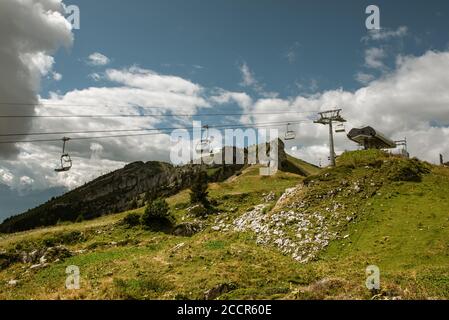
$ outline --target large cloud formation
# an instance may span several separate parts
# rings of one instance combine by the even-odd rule
[[[396,140],[400,140],[407,136],[409,150],[412,155],[431,162],[437,162],[439,153],[449,156],[449,90],[449,52],[439,52],[429,51],[420,57],[408,56],[401,56],[397,58],[395,70],[385,74],[379,79],[371,82],[366,86],[352,92],[345,91],[341,89],[323,92],[309,97],[298,97],[289,100],[275,99],[262,99],[257,101],[247,111],[252,112],[258,112],[275,108],[295,112],[331,109],[338,107],[343,108],[343,115],[348,121],[347,128],[371,125],[383,132],[388,136]],[[319,158],[327,159],[328,155],[326,151],[317,152],[317,146],[327,144],[327,128],[309,122],[298,125],[299,135],[298,141],[300,144],[293,153],[317,164]],[[356,147],[343,135],[337,135],[337,148],[339,152]],[[270,117],[270,121],[289,121],[290,115],[279,115]],[[267,120],[267,116],[253,116],[251,120],[258,121]],[[245,117],[242,121],[249,121]]]
[[[40,79],[51,71],[54,60],[51,54],[61,46],[70,46],[73,40],[73,36],[71,32],[71,26],[62,14],[63,10],[61,0],[1,0],[0,5],[0,107],[2,115],[30,115],[34,114],[33,104],[38,103],[38,96]],[[0,134],[9,133],[14,131],[25,132],[30,129],[31,121],[0,119]],[[0,147],[0,158],[14,158],[18,152],[17,146],[3,143]],[[17,103],[25,103],[30,105],[17,105]]]

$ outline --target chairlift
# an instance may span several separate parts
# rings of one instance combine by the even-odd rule
[[[340,123],[342,124],[338,124],[335,131],[337,132],[335,133],[344,133],[346,132],[344,124]]]
[[[72,167],[72,161],[69,154],[65,152],[66,143],[71,139],[69,138],[65,137],[62,139],[63,143],[63,149],[62,154],[60,160],[60,164],[61,164],[60,168],[56,168],[55,171],[55,172],[60,173],[69,171]]]
[[[205,130],[205,139],[201,139],[201,141],[197,144],[196,149],[197,153],[201,153],[202,154],[206,152],[211,152],[211,140],[209,137],[209,132],[208,134],[209,126],[207,125],[203,127]]]
[[[292,124],[288,123],[287,126],[286,134],[285,135],[284,140],[288,141],[289,140],[294,140],[296,138],[296,134],[295,131],[291,130],[289,130],[289,126]]]

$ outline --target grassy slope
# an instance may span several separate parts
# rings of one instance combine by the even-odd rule
[[[22,264],[15,264],[0,273],[0,299],[21,298],[92,298],[96,299],[147,298],[171,299],[182,298],[202,298],[204,291],[218,284],[228,282],[236,283],[238,288],[220,298],[292,298],[306,299],[341,298],[369,298],[373,295],[364,287],[366,265],[375,264],[380,267],[383,295],[407,298],[449,298],[449,213],[448,209],[449,169],[434,167],[431,173],[424,176],[422,182],[396,182],[383,185],[372,198],[356,202],[350,197],[339,199],[358,209],[358,216],[343,233],[350,236],[333,241],[316,261],[302,265],[271,247],[255,245],[255,235],[250,233],[212,232],[210,228],[190,238],[185,238],[145,231],[138,228],[127,229],[117,224],[126,213],[101,218],[93,221],[0,237],[0,248],[8,248],[18,244],[35,245],[44,239],[75,231],[83,231],[84,240],[64,244],[73,251],[82,249],[86,251],[41,270],[29,270]],[[274,191],[278,197],[285,188],[294,186],[303,179],[299,176],[281,172],[274,177],[260,177],[256,168],[247,168],[240,177],[234,177],[223,183],[210,185],[210,196],[219,202],[218,206],[224,217],[230,221],[263,201],[262,194]],[[66,265],[78,265],[81,270],[81,291],[69,291],[64,288]],[[179,222],[188,220],[185,211],[188,200],[188,192],[184,191],[168,200]],[[351,179],[357,180],[367,173],[363,166],[351,172]],[[12,288],[5,283],[13,278],[19,280],[19,284]],[[211,225],[216,217],[209,217],[207,223]],[[172,249],[181,243],[185,245],[176,251]],[[336,174],[335,182],[341,178]],[[319,206],[326,206],[325,200]]]
[[[411,298],[427,298],[432,297],[449,298],[449,169],[434,168],[431,174],[423,176],[423,182],[400,182],[381,188],[375,197],[367,202],[364,215],[359,218],[356,223],[350,225],[348,232],[350,238],[333,242],[322,258],[326,261],[337,259],[342,264],[337,275],[349,277],[351,270],[363,267],[360,262],[367,264],[374,264],[380,267],[382,277],[388,288],[395,294]]]
[[[295,158],[295,157],[288,155],[287,156],[287,160],[295,166],[299,168],[304,171],[307,175],[311,175],[318,174],[320,170],[320,168],[303,160]]]
[[[266,298],[275,296],[279,293],[283,295],[289,291],[289,277],[295,277],[300,266],[274,249],[255,246],[252,234],[230,234],[211,233],[209,229],[190,238],[179,237],[146,231],[139,228],[128,229],[117,224],[127,213],[123,213],[82,223],[43,229],[17,234],[3,236],[0,240],[0,247],[7,249],[19,244],[25,247],[39,246],[45,239],[56,238],[73,231],[83,231],[84,240],[71,243],[64,243],[71,251],[87,250],[61,262],[54,263],[42,270],[26,270],[30,265],[15,264],[0,272],[0,299],[92,298],[96,299],[147,298],[173,299],[178,298],[202,298],[205,290],[224,282],[236,282],[240,288],[233,292],[240,297],[255,298]],[[287,188],[295,185],[303,178],[293,174],[280,172],[274,177],[260,177],[256,166],[245,170],[241,176],[232,178],[223,183],[210,185],[210,196],[219,202],[218,209],[230,216],[237,216],[262,201],[262,194],[274,191],[279,195]],[[188,190],[167,199],[178,221],[188,221],[185,210],[188,204]],[[78,265],[81,271],[81,291],[70,291],[65,289],[65,268],[69,265]],[[12,279],[20,280],[16,287],[8,287],[7,282]],[[174,253],[173,248],[183,242],[185,246]],[[216,217],[209,217],[211,222]],[[138,209],[140,214],[144,209]]]

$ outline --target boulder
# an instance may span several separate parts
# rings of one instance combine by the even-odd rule
[[[10,280],[9,282],[8,280],[8,285],[11,286],[16,286],[18,284],[18,280]]]
[[[216,286],[209,290],[204,293],[204,299],[207,300],[213,300],[224,294],[234,290],[237,289],[237,285],[233,283],[224,283]]]
[[[187,211],[190,214],[196,217],[205,217],[209,213],[207,208],[203,207],[205,206],[201,204],[197,204],[193,206],[188,208]]]
[[[55,246],[57,247],[42,248],[36,249],[30,252],[20,252],[20,260],[22,263],[39,264],[44,264],[50,262],[54,262],[57,260],[59,261],[69,257],[72,255],[68,249],[63,246]]]
[[[185,222],[187,223],[183,223],[179,224],[174,228],[173,233],[174,235],[179,236],[190,237],[202,230],[202,227],[200,223]]]

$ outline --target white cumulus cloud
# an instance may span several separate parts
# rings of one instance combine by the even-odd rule
[[[380,48],[372,47],[374,48],[370,48],[365,51],[365,66],[369,68],[376,69],[381,69],[379,70],[385,69],[385,65],[383,61],[382,60],[387,56],[384,50],[385,49]]]
[[[255,77],[253,73],[246,62],[245,62],[239,66],[239,69],[241,73],[242,77],[242,82],[239,84],[243,87],[247,87],[250,88],[255,91],[254,92],[263,97],[272,98],[278,97],[278,93],[274,92],[270,92],[265,89],[265,85],[259,82]]]
[[[98,52],[95,52],[88,56],[88,64],[94,66],[104,66],[110,63],[110,59],[106,56],[105,55]]]
[[[388,28],[383,28],[379,30],[370,30],[367,36],[363,37],[362,40],[366,42],[369,41],[385,41],[394,38],[401,38],[405,37],[408,33],[408,27],[404,26],[399,26],[396,30],[386,29]]]

